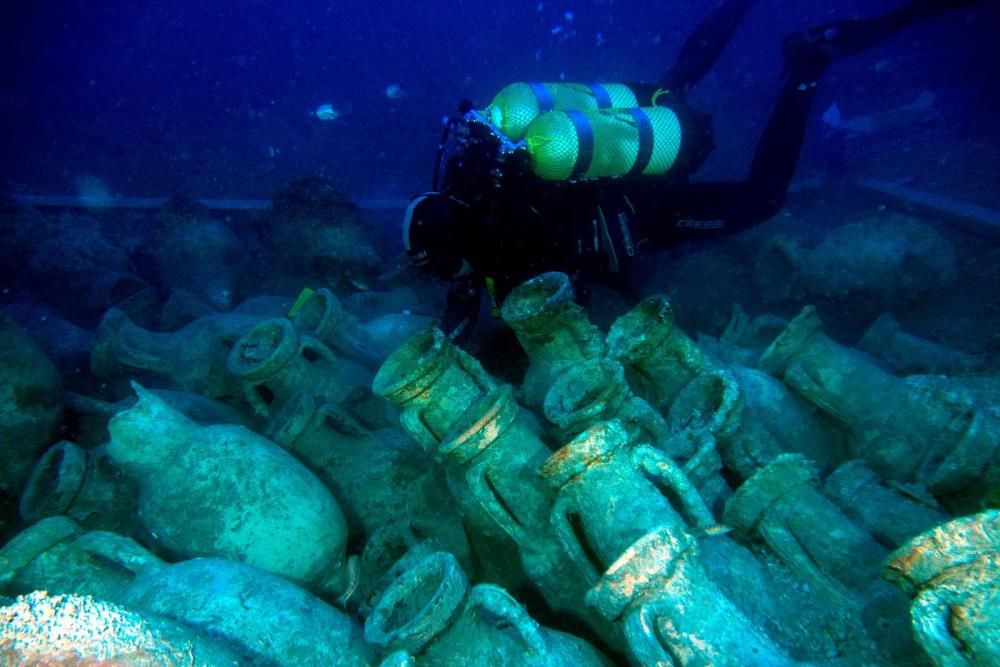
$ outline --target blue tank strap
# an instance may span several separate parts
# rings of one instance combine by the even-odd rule
[[[549,90],[543,83],[535,82],[529,82],[528,84],[535,96],[539,109],[539,113],[544,113],[550,111],[554,108],[554,102],[552,94]]]
[[[596,82],[590,84],[598,109],[611,108],[613,105],[612,99],[610,94],[603,84]]]
[[[652,123],[645,111],[640,108],[633,108],[628,110],[635,122],[638,132],[638,152],[635,163],[628,173],[631,175],[641,175],[648,165],[652,157],[654,145],[654,132]]]
[[[576,110],[569,110],[565,112],[573,124],[577,133],[578,145],[577,155],[570,178],[582,175],[590,168],[594,152],[594,134],[592,125],[583,112]]]

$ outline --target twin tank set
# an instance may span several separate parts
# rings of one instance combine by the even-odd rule
[[[678,162],[685,139],[691,132],[688,114],[681,113],[676,105],[659,106],[656,101],[671,99],[669,91],[636,84],[531,83],[517,82],[503,88],[483,112],[484,119],[518,147],[524,147],[529,154],[531,171],[541,179],[553,181],[575,179],[667,174]]]

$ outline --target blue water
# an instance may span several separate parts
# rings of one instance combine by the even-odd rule
[[[309,2],[180,2],[73,2],[5,3],[0,24],[0,125],[4,147],[0,185],[11,191],[70,194],[89,178],[123,196],[266,197],[293,178],[324,175],[355,197],[404,197],[427,187],[441,119],[465,97],[484,105],[507,82],[522,80],[655,80],[671,62],[688,32],[714,3],[595,2],[426,3]],[[996,3],[984,3],[974,16],[961,12],[914,29],[832,69],[824,80],[818,113],[836,101],[847,116],[899,107],[927,88],[953,100],[967,119],[997,108],[998,98],[987,64],[1000,60],[1000,47],[990,38],[998,26]],[[797,28],[837,18],[872,15],[894,7],[893,2],[802,2],[791,8],[774,0],[762,0],[750,12],[714,70],[690,100],[715,115],[719,148],[705,175],[740,176],[780,84],[780,37]],[[322,104],[331,104],[345,114],[333,123],[319,121],[309,113]],[[398,85],[404,96],[392,100],[385,95],[387,86]],[[815,141],[804,156],[803,170],[811,166]]]

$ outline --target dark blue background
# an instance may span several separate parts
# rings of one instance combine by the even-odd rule
[[[0,189],[16,192],[73,193],[90,177],[105,185],[111,193],[132,196],[266,197],[291,179],[314,174],[326,175],[355,197],[403,197],[427,186],[441,118],[465,96],[485,104],[502,85],[517,80],[632,80],[656,78],[676,54],[687,33],[715,3],[599,1],[463,2],[351,2],[176,0],[168,2],[44,2],[4,4],[0,42],[0,118],[3,146]],[[986,2],[916,28],[830,70],[815,115],[835,100],[846,115],[869,113],[906,104],[927,88],[937,93],[991,142],[996,139],[997,2]],[[781,37],[795,28],[838,18],[876,14],[896,6],[898,2],[811,0],[802,3],[762,0],[752,9],[715,70],[698,88],[692,101],[715,115],[719,147],[706,169],[706,176],[740,177],[777,91]],[[323,102],[349,111],[336,123],[319,122],[309,112]],[[803,170],[822,168],[822,136],[807,148]],[[390,83],[400,84],[408,96],[392,101],[383,93]],[[986,165],[999,163],[995,141],[983,152]]]

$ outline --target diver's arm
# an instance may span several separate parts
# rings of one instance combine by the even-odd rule
[[[454,280],[447,294],[446,307],[441,326],[443,332],[454,344],[461,345],[465,343],[478,319],[481,297],[482,281],[474,272]]]

